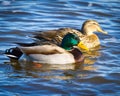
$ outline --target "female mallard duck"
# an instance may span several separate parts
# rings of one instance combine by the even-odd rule
[[[93,33],[96,32],[100,32],[106,34],[108,33],[104,31],[103,31],[97,21],[93,20],[88,20],[84,22],[82,26],[81,31],[75,29],[69,28],[63,28],[56,30],[52,30],[44,32],[41,32],[34,34],[34,38],[36,38],[40,41],[46,41],[54,43],[58,45],[60,45],[63,37],[68,33],[73,33],[78,35],[81,41],[88,49],[93,48],[101,44],[100,43],[98,36],[95,34]],[[37,42],[38,44],[41,42]]]
[[[79,37],[75,34],[71,33],[67,33],[69,34],[66,34],[62,41],[61,46],[61,47],[58,46],[53,44],[47,45],[30,46],[28,47],[19,47],[8,49],[6,50],[5,54],[10,58],[15,59],[24,60],[23,58],[19,58],[22,57],[26,57],[26,59],[25,60],[39,63],[56,64],[62,64],[75,63],[83,61],[84,56],[82,54],[80,50],[78,49],[79,45],[80,41]],[[78,47],[74,47],[74,46],[78,46]],[[16,54],[19,53],[18,55]],[[21,56],[22,54],[23,56]],[[24,52],[24,55],[23,54]]]

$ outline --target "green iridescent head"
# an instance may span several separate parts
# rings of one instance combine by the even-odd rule
[[[71,33],[69,33],[65,35],[62,41],[61,46],[63,48],[67,50],[70,50],[74,47],[72,46],[77,46],[80,41],[79,37],[75,34]]]

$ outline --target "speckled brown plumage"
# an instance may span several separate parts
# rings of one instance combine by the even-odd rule
[[[60,45],[63,38],[67,33],[74,33],[78,35],[80,39],[83,43],[83,44],[89,48],[89,49],[97,46],[101,44],[100,43],[98,36],[95,34],[93,33],[96,32],[100,32],[106,34],[108,33],[104,31],[103,31],[97,21],[93,20],[88,20],[84,22],[82,26],[81,31],[71,28],[62,28],[54,30],[52,30],[41,32],[34,34],[34,38],[36,38],[40,40],[42,42],[39,42],[39,44],[43,44],[43,40],[45,44],[46,43],[51,43],[55,44]]]

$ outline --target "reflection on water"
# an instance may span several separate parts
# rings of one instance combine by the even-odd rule
[[[120,92],[120,59],[119,61],[120,55],[120,38],[119,34],[120,28],[120,11],[119,13],[120,5],[119,7],[120,0],[92,0],[94,1],[86,0],[88,1],[82,0],[57,0],[53,1],[49,0],[40,1],[36,0],[0,0],[0,96],[39,96],[46,95],[46,93],[50,95],[57,95],[55,96],[61,95],[70,96],[68,95],[77,96],[119,96]],[[6,49],[17,46],[14,42],[22,42],[29,43],[34,41],[29,37],[33,33],[41,31],[61,28],[68,27],[80,29],[83,22],[88,19],[94,19],[98,21],[103,29],[109,33],[109,35],[98,34],[101,42],[101,47],[93,50],[84,54],[85,58],[84,62],[76,64],[66,65],[48,65],[25,62],[10,61],[7,57],[2,54],[4,51]]]
[[[74,78],[74,74],[73,76],[71,72],[71,74],[66,73],[69,72],[70,70],[73,71],[78,70],[85,71],[83,70],[88,71],[92,71],[97,69],[91,65],[77,64],[71,64],[61,65],[57,65],[41,64],[37,64],[33,63],[35,64],[28,62],[30,63],[26,63],[22,64],[24,63],[21,64],[17,62],[9,62],[9,64],[11,64],[15,71],[16,70],[23,71],[24,69],[24,74],[27,76],[31,76],[35,78],[39,78],[50,79],[54,78],[64,80],[68,79],[72,79]],[[80,76],[84,76],[84,74],[80,73],[79,74]],[[62,75],[60,75],[63,70],[64,74]]]

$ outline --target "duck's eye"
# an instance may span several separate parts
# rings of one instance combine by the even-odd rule
[[[94,25],[100,25],[97,23],[93,22]]]
[[[94,23],[92,23],[96,25],[98,24]]]
[[[75,40],[79,40],[79,37],[74,37]]]

